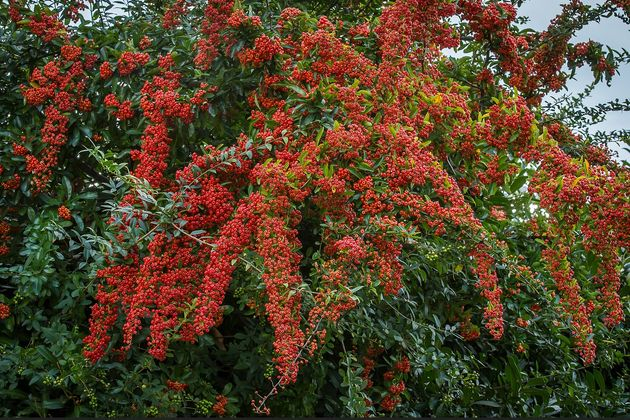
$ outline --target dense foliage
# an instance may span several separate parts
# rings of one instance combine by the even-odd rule
[[[0,279],[0,414],[7,415],[282,415],[360,416],[371,415],[473,416],[614,415],[630,412],[630,279],[630,200],[628,164],[613,157],[607,144],[628,141],[627,132],[595,133],[588,127],[610,111],[629,110],[627,98],[590,108],[579,103],[598,83],[609,82],[630,56],[595,42],[571,43],[576,33],[590,23],[618,18],[629,24],[630,5],[626,0],[606,1],[592,7],[572,0],[542,33],[530,30],[517,12],[521,1],[444,0],[352,1],[211,0],[55,2],[12,0],[0,7]],[[583,93],[543,104],[544,95],[560,91],[582,65],[592,68],[593,84]]]

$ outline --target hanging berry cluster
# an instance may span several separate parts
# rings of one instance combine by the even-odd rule
[[[44,106],[44,123],[40,133],[41,137],[36,144],[30,146],[31,153],[25,155],[27,173],[32,174],[33,189],[35,193],[41,192],[47,187],[58,161],[59,152],[68,140],[68,133],[71,114],[89,112],[92,108],[92,101],[84,96],[87,85],[86,71],[93,68],[97,60],[97,56],[92,54],[84,56],[81,47],[75,45],[67,44],[61,47],[60,57],[47,63],[42,69],[35,69],[31,75],[30,81],[30,87],[22,86],[23,95],[28,104],[35,106]]]

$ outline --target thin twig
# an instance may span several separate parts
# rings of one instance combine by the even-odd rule
[[[264,407],[267,400],[272,396],[276,394],[279,387],[281,386],[283,377],[281,377],[272,385],[272,389],[260,400],[257,405],[253,407],[256,414],[260,414],[264,413],[263,407]],[[294,364],[301,358],[302,354],[316,333],[319,331],[319,327],[323,319],[323,315],[318,321],[315,327],[309,336],[301,347],[298,353],[291,363]]]

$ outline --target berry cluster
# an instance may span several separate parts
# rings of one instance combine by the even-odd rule
[[[504,313],[512,309],[504,301],[532,291],[522,284],[538,282],[556,290],[580,355],[589,364],[595,356],[592,319],[599,315],[610,328],[624,319],[617,268],[619,249],[630,242],[627,172],[576,161],[560,145],[576,139],[556,126],[538,127],[528,99],[506,92],[482,113],[479,102],[465,88],[444,74],[440,48],[456,46],[459,41],[446,20],[459,13],[467,21],[479,42],[492,42],[504,71],[510,73],[513,85],[533,92],[557,73],[532,72],[521,52],[528,42],[510,32],[516,13],[511,4],[470,0],[457,3],[432,0],[397,1],[385,9],[377,27],[346,28],[324,17],[310,21],[310,29],[296,34],[292,26],[306,16],[296,9],[284,9],[273,34],[229,1],[210,0],[206,8],[194,62],[200,69],[210,69],[222,50],[229,59],[240,35],[248,33],[250,46],[237,53],[237,66],[255,75],[256,85],[245,94],[249,126],[226,147],[207,146],[202,154],[194,154],[183,168],[172,157],[177,125],[195,123],[200,111],[208,111],[216,88],[187,75],[179,57],[166,54],[151,62],[148,53],[123,53],[116,67],[119,75],[143,82],[137,115],[131,112],[132,103],[107,94],[105,104],[119,120],[143,118],[145,125],[139,148],[130,153],[136,164],[132,174],[147,181],[153,192],[167,198],[178,215],[170,225],[151,212],[158,210],[135,190],[119,202],[131,215],[112,224],[128,254],[109,256],[109,266],[99,271],[102,281],[92,313],[90,334],[85,340],[87,357],[94,362],[104,356],[114,328],[123,328],[119,352],[126,352],[149,319],[148,352],[163,361],[173,340],[192,342],[222,324],[224,301],[245,254],[254,255],[257,274],[246,278],[256,293],[237,297],[267,319],[273,330],[274,367],[280,387],[295,381],[302,365],[326,340],[327,329],[361,302],[352,290],[365,288],[386,299],[398,299],[407,282],[402,262],[420,237],[461,243],[461,271],[482,297],[456,316],[464,341],[480,340],[483,333],[498,341],[504,334]],[[527,261],[499,240],[498,225],[505,224],[510,205],[483,205],[497,187],[512,179],[524,162],[534,168],[527,190],[547,215],[527,228],[539,236],[545,268],[534,274],[523,267]],[[41,89],[27,94],[34,105],[57,98],[45,132],[50,145],[63,145],[63,116],[54,110],[79,108],[73,100],[40,83]],[[388,391],[379,406],[391,412],[401,403],[410,362],[402,357],[384,377]],[[600,257],[591,284],[578,279],[571,270],[572,245],[579,238],[584,250]],[[306,223],[314,224],[322,249],[307,262],[299,239]],[[374,34],[378,40],[378,54],[367,54],[355,39]],[[163,24],[174,25],[187,2],[175,1]],[[512,258],[517,283],[496,267]],[[376,357],[366,356],[364,378],[373,379]],[[496,83],[489,68],[477,75],[482,86]],[[473,323],[472,310],[482,308],[485,331]],[[106,61],[99,71],[103,80],[114,76],[112,67]],[[65,48],[64,57],[78,59],[77,49]],[[583,288],[595,288],[596,301],[585,297]],[[224,415],[226,400],[217,401],[216,414]],[[420,255],[430,264],[437,260],[436,252]],[[61,72],[51,66],[45,72],[47,80]],[[301,264],[309,264],[309,277],[301,275]],[[151,79],[135,70],[145,64]],[[137,236],[140,225],[156,227]],[[524,318],[516,324],[525,329]]]

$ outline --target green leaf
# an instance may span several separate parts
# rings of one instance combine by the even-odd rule
[[[62,181],[66,191],[66,195],[68,199],[71,197],[72,193],[72,185],[68,177],[67,176],[63,176]]]
[[[514,193],[520,190],[520,189],[528,180],[528,176],[526,175],[521,175],[514,179],[514,180],[510,186],[510,190],[513,194]]]
[[[64,403],[59,399],[55,399],[57,400],[44,400],[43,403],[43,408],[51,410],[60,409],[64,407]]]
[[[503,406],[493,401],[483,400],[479,400],[481,401],[476,401],[472,404],[486,406],[496,408],[500,408]]]

